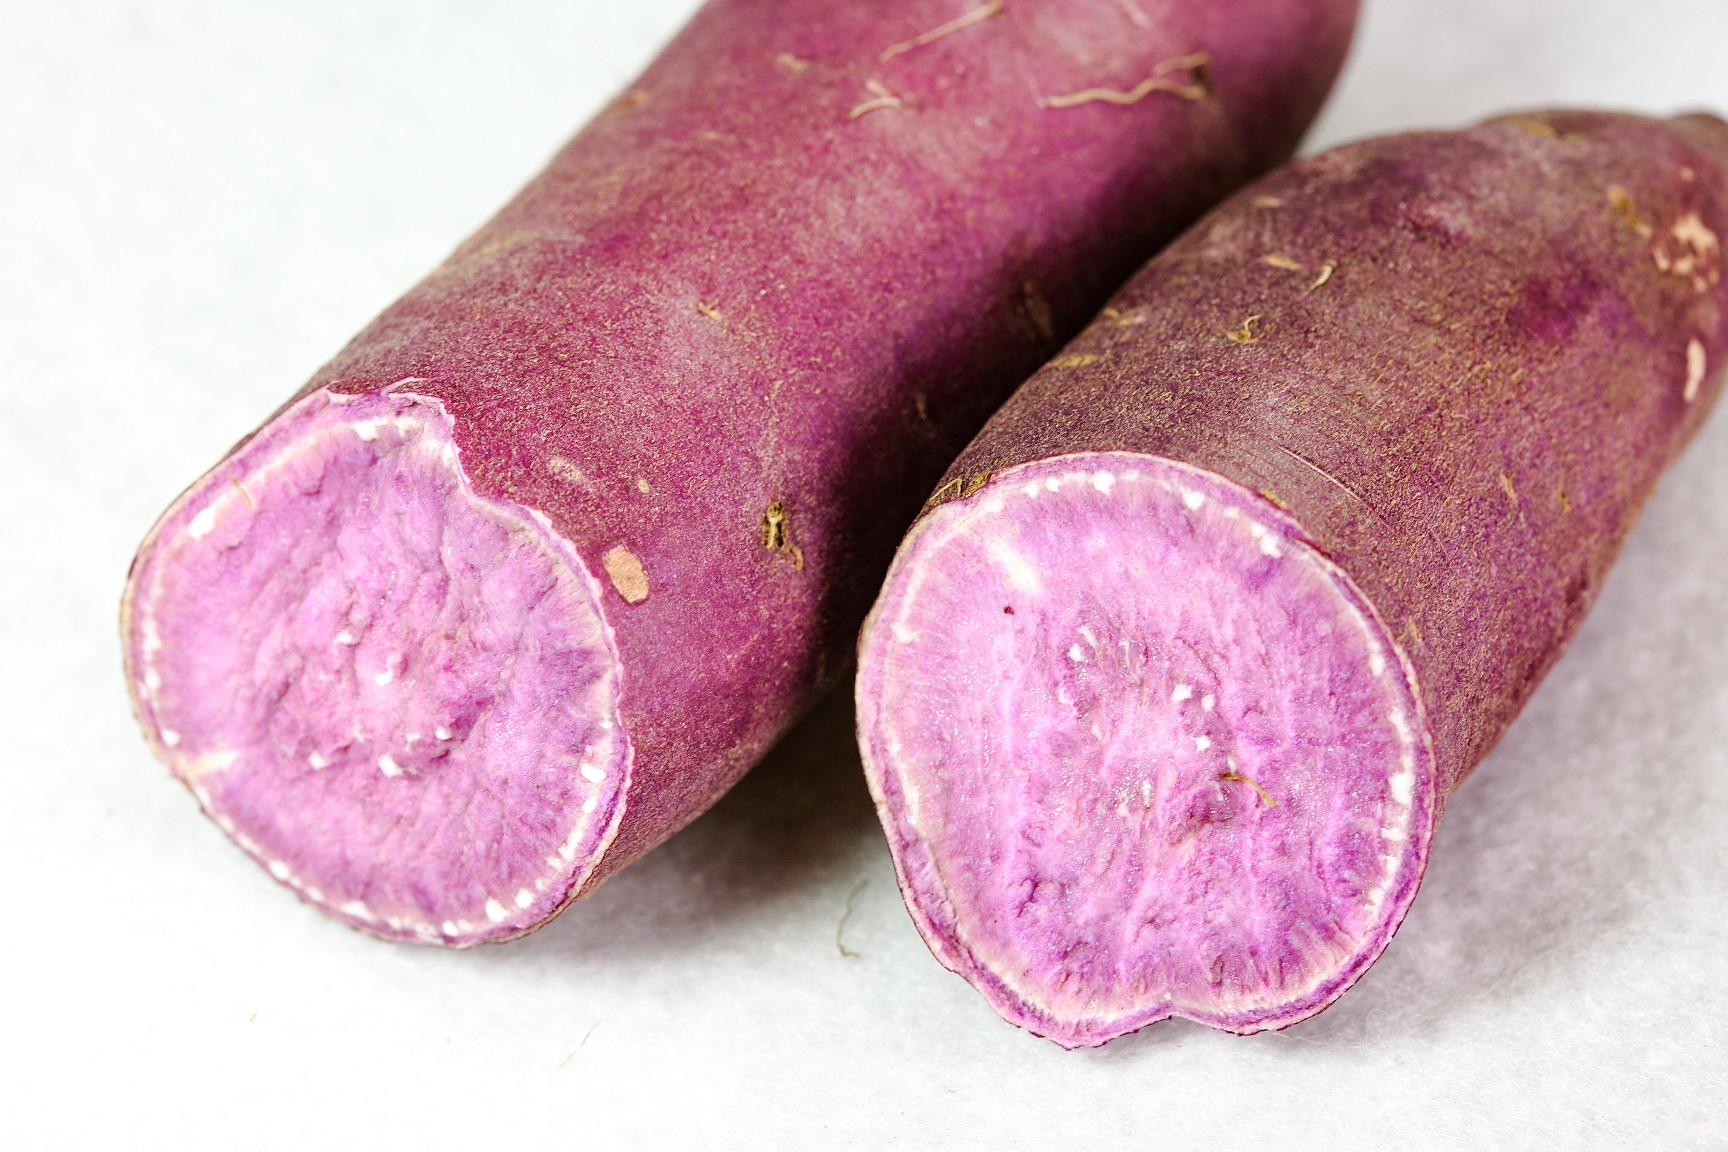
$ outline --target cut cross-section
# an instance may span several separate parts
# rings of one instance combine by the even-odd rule
[[[937,957],[977,985],[1006,1017],[1068,1046],[1094,1045],[1175,1014],[1241,1033],[1284,1026],[1331,1003],[1383,949],[1416,892],[1435,816],[1434,774],[1411,670],[1376,613],[1346,575],[1307,543],[1298,524],[1261,497],[1199,468],[1144,454],[1090,453],[1049,459],[1002,472],[973,495],[939,507],[921,522],[902,548],[860,647],[859,725],[867,772],[914,918]]]
[[[599,586],[566,541],[537,512],[476,495],[463,471],[448,417],[436,401],[403,394],[348,397],[321,390],[287,410],[175,503],[145,543],[123,612],[128,669],[141,720],[159,752],[220,827],[282,882],[328,912],[381,936],[459,946],[516,935],[551,917],[572,896],[614,833],[621,816],[631,754],[618,717],[619,665],[599,604]]]

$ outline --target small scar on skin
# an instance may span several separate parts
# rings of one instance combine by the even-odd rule
[[[1281,207],[1283,202],[1280,198],[1272,196],[1257,196],[1252,201],[1252,205],[1257,208],[1266,209],[1275,209]]]
[[[1067,368],[1082,367],[1097,362],[1101,357],[1094,354],[1076,354],[1051,361],[1051,367],[1060,368]]]
[[[1262,318],[1258,313],[1247,317],[1240,328],[1226,332],[1225,335],[1231,342],[1244,345],[1256,342],[1261,338],[1252,331],[1252,326]]]
[[[1040,106],[1050,109],[1065,109],[1096,102],[1104,102],[1120,105],[1133,105],[1154,92],[1167,92],[1191,103],[1211,98],[1215,93],[1210,70],[1211,58],[1205,51],[1160,61],[1149,75],[1132,89],[1125,91],[1096,87],[1065,95],[1044,97],[1039,100]],[[1187,82],[1169,77],[1172,72],[1187,72],[1190,78]]]
[[[1560,133],[1552,126],[1545,122],[1534,120],[1524,120],[1519,122],[1519,126],[1531,134],[1550,139],[1561,139]]]
[[[715,305],[704,302],[698,301],[696,307],[698,311],[712,319],[717,320],[721,319],[721,314],[719,310]]]
[[[1265,489],[1257,489],[1257,493],[1275,506],[1282,510],[1288,510],[1288,505],[1269,490]]]
[[[1285,255],[1274,253],[1262,257],[1262,263],[1269,266],[1283,270],[1301,272],[1306,271],[1305,266]]]
[[[1235,782],[1246,783],[1256,791],[1267,806],[1273,808],[1281,807],[1279,803],[1264,788],[1251,778],[1233,771],[1226,771],[1218,774],[1217,779],[1222,782]]]
[[[802,550],[790,538],[790,515],[782,501],[776,500],[771,502],[764,513],[761,524],[763,544],[768,550],[787,554],[794,571],[800,571],[805,566]]]
[[[1499,478],[1501,486],[1515,509],[1520,504],[1512,480],[1503,472],[1501,472]]]
[[[651,487],[646,478],[638,477],[634,483],[639,492],[646,494],[651,491]]]
[[[231,482],[248,508],[256,510],[256,506],[244,487],[240,483],[237,478],[231,478]]]
[[[1418,646],[1423,645],[1423,637],[1420,629],[1415,620],[1412,618],[1406,620],[1406,631],[1410,636],[1414,644]]]
[[[1337,267],[1337,263],[1331,260],[1323,261],[1318,277],[1308,286],[1307,291],[1311,292],[1328,283]]]
[[[886,63],[896,56],[933,42],[1001,12],[1005,5],[1003,0],[991,0],[984,4],[945,24],[907,40],[890,46],[878,56],[879,63]]]
[[[802,59],[790,52],[782,52],[776,58],[776,64],[783,69],[794,75],[800,75],[808,71],[810,67],[810,62]]]
[[[640,107],[649,101],[650,93],[644,89],[635,89],[624,94],[617,99],[614,104],[614,109],[619,112],[628,112]]]

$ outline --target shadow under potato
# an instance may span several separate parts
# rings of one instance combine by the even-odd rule
[[[849,675],[713,808],[540,931],[502,951],[550,949],[567,953],[659,953],[670,947],[699,947],[712,935],[749,918],[774,914],[774,907],[849,874],[865,854],[887,852],[863,775],[855,742],[852,681]]]

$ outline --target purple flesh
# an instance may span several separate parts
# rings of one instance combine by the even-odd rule
[[[558,910],[614,834],[630,762],[618,719],[619,661],[598,604],[602,590],[541,517],[504,502],[477,497],[463,474],[442,406],[400,393],[346,400],[319,392],[292,407],[163,519],[134,581],[133,620],[139,634],[137,699],[169,762],[211,816],[276,877],[314,902],[391,937],[429,941],[482,940],[511,936]]]
[[[1728,358],[1728,303],[1721,238],[1728,234],[1728,125],[1705,115],[1669,120],[1553,111],[1352,145],[1294,164],[1238,193],[1131,279],[1097,321],[1014,395],[956,461],[900,550],[859,645],[858,718],[865,765],[913,917],[938,959],[973,982],[1004,1017],[1070,1047],[1096,1044],[1175,1014],[1242,1034],[1290,1025],[1331,1004],[1384,950],[1415,895],[1444,801],[1499,738],[1582,620],[1644,500],[1716,400]]]
[[[1176,1013],[1228,1028],[1245,1026],[1275,1004],[1323,1005],[1378,951],[1414,894],[1434,813],[1434,776],[1407,667],[1362,596],[1270,503],[1215,476],[1154,457],[1095,452],[1049,459],[1001,473],[976,497],[943,505],[908,539],[872,626],[881,637],[859,686],[866,757],[923,933],[963,949],[999,997],[1063,1021],[1066,1041],[1093,1044]]]
[[[710,806],[845,670],[857,628],[930,484],[1008,393],[1074,333],[1139,262],[1231,189],[1289,156],[1331,86],[1355,21],[1355,0],[1071,0],[984,6],[964,0],[712,0],[648,69],[503,210],[355,338],[269,423],[194,485],[141,546],[122,621],[129,681],[147,738],[238,844],[321,910],[378,935],[461,946],[526,932]],[[1092,90],[1134,91],[1132,104],[1081,96]],[[382,417],[372,441],[352,427]]]

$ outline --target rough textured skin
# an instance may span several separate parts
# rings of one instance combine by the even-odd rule
[[[722,793],[844,668],[847,648],[898,537],[935,476],[1010,389],[1075,331],[1138,262],[1231,188],[1289,155],[1339,68],[1355,17],[1355,0],[1141,0],[991,4],[914,0],[859,6],[804,0],[716,0],[502,212],[322,369],[299,395],[395,392],[442,405],[475,498],[542,515],[604,589],[600,606],[622,670],[618,708],[630,753],[611,844],[570,874],[571,900],[692,819]],[[222,464],[169,512],[192,516],[233,478]],[[455,945],[522,932],[545,918],[537,913],[445,939]],[[1136,102],[1062,100],[1091,89],[1137,90]],[[124,626],[135,696],[141,643],[132,612]],[[139,711],[157,752],[181,771],[144,703]],[[324,904],[359,927],[405,937]]]
[[[870,778],[914,916],[939,959],[978,985],[1004,1016],[1070,1046],[1095,1043],[1177,1013],[1243,1033],[1284,1026],[1324,1008],[1381,952],[1403,912],[1362,938],[1332,979],[1245,1017],[1225,1010],[1267,982],[1220,976],[1210,1003],[1147,999],[1107,1020],[1058,1007],[1081,974],[1062,968],[995,969],[971,944],[985,929],[956,912],[951,890],[972,884],[967,868],[909,820],[901,794],[941,775],[928,761],[938,734],[895,732],[883,670],[903,659],[883,624],[909,610],[903,588],[960,579],[941,569],[903,574],[965,507],[1009,495],[1031,467],[1082,472],[1128,455],[1150,472],[1176,461],[1236,488],[1242,514],[1268,524],[1283,519],[1362,592],[1412,679],[1433,771],[1417,787],[1432,790],[1434,811],[1495,743],[1575,631],[1660,472],[1698,428],[1716,397],[1728,358],[1721,238],[1728,234],[1728,124],[1704,115],[1665,121],[1595,113],[1552,112],[1504,118],[1462,133],[1421,133],[1360,143],[1291,166],[1236,195],[1141,272],[1089,328],[1012,398],[951,468],[897,561],[860,644],[860,732]],[[1424,844],[1398,882],[1413,896],[1427,852]],[[1092,530],[1092,514],[1079,509],[1069,528],[1076,541]],[[932,859],[958,877],[947,888],[919,861]],[[1077,880],[1073,900],[1109,878]],[[1260,875],[1268,861],[1250,853],[1246,875]],[[1288,893],[1274,884],[1266,908]]]

